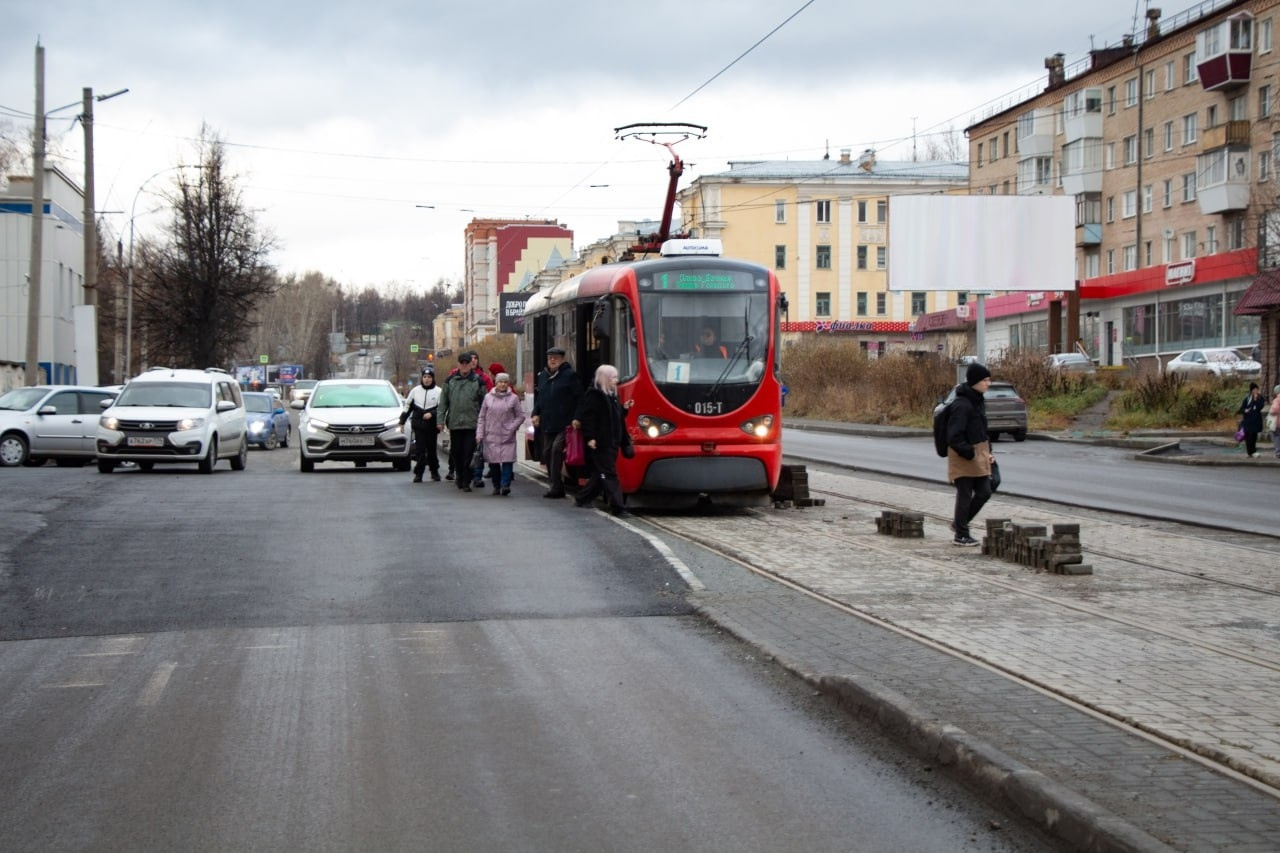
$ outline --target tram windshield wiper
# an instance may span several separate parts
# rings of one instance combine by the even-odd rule
[[[723,385],[734,366],[748,350],[753,339],[752,335],[747,335],[735,348],[729,359],[713,385],[707,391],[704,396],[708,400],[713,399],[715,395]]]

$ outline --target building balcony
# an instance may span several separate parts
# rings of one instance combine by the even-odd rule
[[[1250,146],[1251,122],[1247,120],[1232,120],[1216,126],[1203,129],[1201,137],[1201,149],[1207,151],[1228,146]]]
[[[1248,84],[1251,76],[1252,52],[1228,52],[1208,59],[1198,64],[1197,71],[1204,91],[1227,91]]]
[[[1062,172],[1062,190],[1065,195],[1077,196],[1087,193],[1100,193],[1102,189],[1103,177],[1103,170],[1098,168],[1074,172]]]
[[[1082,111],[1064,118],[1064,136],[1067,143],[1077,140],[1088,138],[1101,138],[1103,134],[1103,116],[1100,110],[1096,112]]]
[[[1100,245],[1102,241],[1102,223],[1089,223],[1077,225],[1075,229],[1075,245],[1079,247]]]
[[[1253,56],[1253,15],[1245,10],[1209,26],[1197,33],[1197,71],[1204,91],[1227,91],[1249,83]]]

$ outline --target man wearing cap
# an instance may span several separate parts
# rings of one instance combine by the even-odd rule
[[[984,394],[990,385],[991,371],[983,364],[975,362],[967,367],[965,382],[957,386],[955,400],[950,404],[947,422],[947,452],[948,478],[956,488],[953,524],[955,546],[974,546],[979,542],[970,535],[970,524],[992,495],[991,476],[994,461],[987,429]]]
[[[471,463],[476,447],[476,429],[480,409],[486,393],[486,386],[473,371],[471,354],[465,352],[459,356],[457,370],[448,376],[441,391],[437,414],[437,430],[449,429],[451,467],[456,473],[456,486],[460,491],[472,492],[472,485],[470,477]]]
[[[540,461],[547,466],[550,486],[543,496],[549,498],[563,498],[566,494],[563,477],[564,453],[564,429],[570,425],[579,426],[572,418],[585,391],[573,369],[565,359],[565,349],[553,345],[546,353],[546,367],[536,376],[535,393],[531,421],[535,428],[535,439],[539,452]]]
[[[413,483],[422,482],[424,471],[429,467],[432,481],[440,481],[438,453],[437,446],[438,434],[436,418],[441,390],[436,386],[433,368],[427,367],[422,370],[419,386],[415,386],[408,394],[405,411],[400,415],[400,423],[410,422],[413,437],[412,452],[415,463],[413,474]]]

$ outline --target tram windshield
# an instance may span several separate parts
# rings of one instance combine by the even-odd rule
[[[651,374],[657,384],[719,385],[756,384],[764,374],[770,325],[770,299],[766,292],[661,292],[643,293],[640,298],[646,356]]]

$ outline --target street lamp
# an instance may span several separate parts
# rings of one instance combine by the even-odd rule
[[[136,192],[130,209],[129,232],[129,251],[126,286],[126,331],[124,376],[126,380],[132,377],[132,339],[134,252],[136,205],[147,184],[155,178],[167,173],[187,168],[187,164],[180,164],[156,171],[143,181]]]

